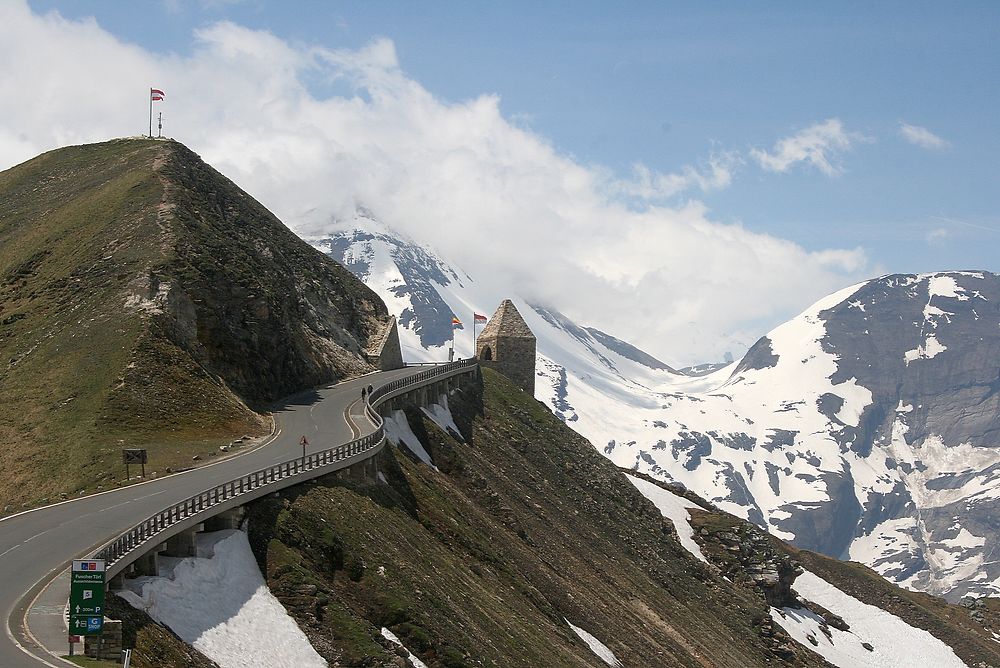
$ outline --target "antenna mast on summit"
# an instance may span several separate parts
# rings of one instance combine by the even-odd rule
[[[150,87],[149,110],[149,139],[153,138],[152,135],[152,103],[155,101],[163,101],[165,97],[164,91]]]

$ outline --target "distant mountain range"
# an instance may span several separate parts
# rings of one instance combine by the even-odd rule
[[[516,295],[495,293],[427,248],[401,238],[364,213],[337,234],[310,242],[350,269],[378,293],[399,318],[404,356],[411,360],[445,359],[451,338],[451,315],[458,314],[467,324],[455,333],[457,355],[472,355],[471,312],[490,313],[503,297],[512,297],[538,339],[536,397],[616,463],[663,480],[678,481],[724,509],[749,519],[799,546],[868,564],[898,584],[950,597],[1000,592],[1000,566],[990,556],[997,545],[1000,457],[1000,277],[983,271],[885,276],[847,288],[819,302],[759,340],[742,359],[730,364],[674,369],[617,337],[574,323],[552,307],[527,303]]]

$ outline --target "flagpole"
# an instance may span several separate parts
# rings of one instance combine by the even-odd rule
[[[149,138],[152,138],[152,90],[150,87],[149,96]]]

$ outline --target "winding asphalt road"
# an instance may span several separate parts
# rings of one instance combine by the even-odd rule
[[[68,567],[72,559],[84,556],[136,523],[172,504],[237,477],[301,455],[300,436],[307,435],[311,452],[333,447],[375,430],[368,421],[355,418],[349,422],[348,414],[359,415],[361,389],[371,384],[376,386],[420,372],[421,367],[378,373],[289,397],[274,412],[277,430],[266,444],[248,453],[207,466],[153,481],[46,507],[0,520],[0,609],[3,613],[5,633],[0,634],[0,668],[36,668],[58,663],[25,633],[24,618],[28,607],[45,584]]]

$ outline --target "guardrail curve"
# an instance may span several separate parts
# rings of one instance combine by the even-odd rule
[[[271,492],[330,472],[333,465],[366,453],[372,456],[378,452],[385,439],[383,421],[375,409],[387,400],[420,386],[466,372],[477,364],[476,359],[467,359],[437,366],[404,378],[395,380],[375,388],[366,397],[366,413],[376,427],[375,431],[340,445],[302,457],[295,458],[239,477],[176,503],[143,520],[105,544],[88,558],[105,560],[108,579],[121,571],[145,551],[137,552],[142,548],[165,539],[170,529],[203,515],[210,517],[209,512],[223,505],[233,506],[235,500],[242,498],[248,501]],[[362,457],[354,462],[363,461],[369,457]]]

